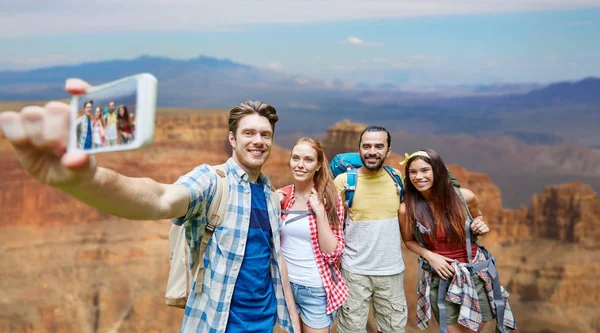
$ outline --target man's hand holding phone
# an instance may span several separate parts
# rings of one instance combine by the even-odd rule
[[[74,185],[83,179],[91,177],[96,167],[95,158],[81,152],[67,152],[70,128],[70,106],[61,102],[53,101],[48,103],[44,107],[34,106],[27,106],[19,112],[7,111],[0,113],[0,128],[8,140],[14,147],[16,156],[21,165],[36,178],[45,183],[60,187]],[[91,86],[85,82],[77,79],[69,79],[66,83],[66,91],[72,94],[83,94]]]
[[[92,177],[96,169],[96,161],[92,153],[137,149],[150,143],[153,137],[156,106],[156,80],[151,74],[140,74],[95,87],[79,79],[67,79],[65,89],[74,97],[70,105],[55,101],[50,102],[43,106],[27,106],[19,112],[7,111],[0,113],[0,129],[14,148],[17,159],[27,171],[42,182],[64,189],[81,184]],[[94,113],[78,107],[95,99],[97,107]],[[107,137],[101,137],[99,133],[109,133],[110,130],[110,145],[106,145]],[[102,101],[107,107],[103,110]]]

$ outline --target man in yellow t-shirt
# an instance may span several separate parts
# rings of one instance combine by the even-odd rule
[[[115,111],[115,102],[110,100],[109,104],[108,111],[105,115],[105,134],[106,146],[113,146],[117,145],[118,141],[117,126],[117,115]]]
[[[376,325],[379,332],[404,332],[407,321],[407,308],[403,285],[405,268],[401,251],[401,239],[397,214],[400,202],[395,182],[383,167],[385,160],[391,152],[391,138],[389,133],[384,127],[370,126],[363,131],[359,139],[359,152],[363,166],[357,170],[357,182],[352,205],[345,222],[345,248],[342,260],[342,273],[350,292],[349,298],[339,311],[337,333],[353,333],[365,331],[369,310],[369,302],[372,297]],[[347,181],[347,174],[343,173],[336,177],[335,183],[341,193]]]

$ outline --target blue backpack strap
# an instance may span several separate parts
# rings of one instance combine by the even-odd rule
[[[440,278],[437,298],[436,302],[438,306],[439,315],[440,323],[439,322],[440,329],[440,333],[447,333],[447,310],[445,306],[445,298],[448,290],[449,284],[449,280]]]
[[[346,173],[347,175],[347,179],[346,184],[344,187],[344,193],[345,203],[347,208],[351,208],[352,207],[353,199],[356,187],[357,181],[357,169],[353,168],[348,168]]]
[[[457,187],[453,187],[458,196],[466,211],[467,217],[465,225],[466,233],[467,249],[469,257],[469,263],[471,260],[471,242],[474,242],[479,245],[478,242],[478,238],[476,234],[474,234],[470,228],[470,225],[473,220],[473,218],[471,214],[467,204],[459,188]]]
[[[465,224],[467,249],[470,270],[473,274],[483,269],[487,269],[492,279],[493,299],[494,304],[496,307],[497,332],[505,332],[504,327],[504,314],[505,306],[503,296],[501,290],[501,285],[495,259],[488,250],[479,244],[477,240],[477,235],[472,232],[470,225],[473,219],[465,200],[459,188],[455,187],[454,188],[465,208],[467,213],[467,220]],[[472,258],[471,243],[473,242],[478,245],[479,248],[484,254],[487,259],[474,265],[472,262]]]
[[[400,198],[400,202],[404,201],[403,200],[403,196],[404,192],[403,183],[400,175],[391,167],[385,164],[384,168],[387,173],[391,176],[395,183],[397,190],[397,192]]]

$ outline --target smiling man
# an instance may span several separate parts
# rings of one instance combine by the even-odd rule
[[[365,332],[369,310],[369,302],[372,297],[376,327],[379,332],[404,332],[407,321],[407,305],[403,287],[404,265],[401,251],[399,222],[397,215],[400,203],[400,198],[394,178],[384,169],[384,162],[391,152],[391,138],[389,132],[383,127],[369,126],[361,134],[359,140],[359,152],[363,166],[358,169],[353,202],[345,222],[345,235],[346,245],[342,259],[342,274],[348,286],[350,296],[340,309],[338,317],[338,333],[352,333]],[[335,183],[342,195],[347,183],[347,172],[336,176]],[[399,175],[399,170],[393,170]]]
[[[204,254],[205,271],[201,292],[197,293],[195,281],[186,306],[181,332],[248,332],[271,333],[278,322],[285,331],[292,331],[281,282],[280,263],[279,217],[277,199],[271,191],[269,179],[261,173],[261,168],[270,155],[275,124],[278,120],[276,110],[270,105],[257,101],[245,101],[229,112],[229,141],[233,149],[232,156],[225,164],[230,195],[223,223],[216,230]],[[204,163],[171,184],[162,184],[148,178],[130,178],[98,165],[93,156],[80,153],[65,153],[69,132],[69,106],[63,103],[50,101],[45,107],[29,106],[18,112],[4,112],[0,114],[0,128],[15,149],[16,157],[24,168],[37,179],[60,189],[91,206],[113,215],[135,220],[172,219],[173,223],[185,226],[192,248],[201,242],[207,220],[207,207],[214,195],[217,183],[215,170]],[[80,94],[91,86],[80,80],[67,80],[67,91]]]
[[[78,148],[83,149],[92,149],[92,133],[91,114],[93,106],[93,100],[89,100],[84,102],[84,110],[83,115],[76,119],[77,133],[77,138]]]

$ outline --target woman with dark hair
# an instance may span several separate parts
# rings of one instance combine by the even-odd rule
[[[118,136],[119,140],[119,144],[127,144],[133,140],[133,135],[134,127],[132,123],[132,120],[128,111],[127,107],[125,105],[121,105],[118,107],[117,118],[117,129],[119,134]]]
[[[309,333],[317,332],[322,333],[330,331],[335,317],[335,312],[348,298],[348,289],[338,267],[344,248],[343,226],[344,216],[344,208],[342,200],[335,186],[327,158],[320,143],[312,138],[304,137],[299,139],[293,148],[289,162],[295,182],[277,191],[280,195],[282,212],[281,251],[285,259],[282,263],[284,285],[288,306],[296,332]]]
[[[404,202],[400,206],[399,213],[402,237],[407,248],[420,256],[420,264],[424,271],[418,286],[419,293],[417,315],[417,324],[422,329],[427,327],[433,311],[442,332],[456,333],[481,331],[486,322],[497,318],[501,332],[517,329],[507,299],[509,294],[500,286],[494,262],[488,251],[477,243],[476,237],[487,234],[490,230],[483,218],[474,193],[470,190],[453,186],[446,166],[439,154],[433,150],[421,150],[407,156],[401,165],[405,165],[405,174],[408,178],[405,182]]]

